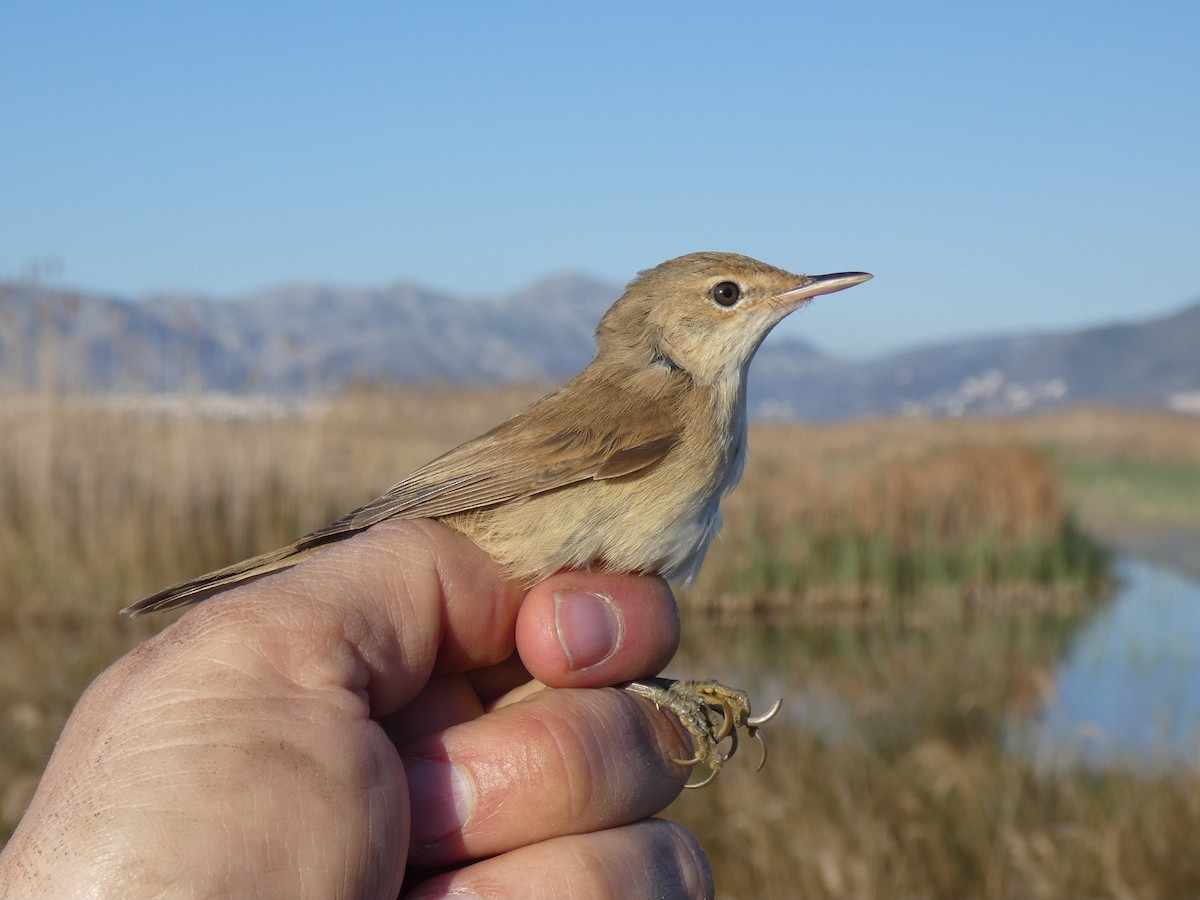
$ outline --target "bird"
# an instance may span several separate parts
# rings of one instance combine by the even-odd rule
[[[700,252],[680,256],[638,273],[598,323],[595,358],[573,379],[492,429],[434,459],[368,503],[284,547],[171,586],[131,604],[122,611],[132,616],[193,604],[232,587],[288,568],[337,542],[387,519],[433,518],[468,536],[497,561],[507,576],[530,585],[562,569],[657,574],[674,583],[691,585],[720,526],[720,501],[742,477],[747,450],[746,372],[760,344],[775,325],[816,297],[859,285],[873,277],[864,271],[801,276],[736,253]],[[673,760],[681,765],[707,764],[712,775],[691,787],[708,783],[736,750],[739,727],[766,745],[757,729],[777,713],[780,704],[755,719],[746,693],[711,681],[651,679],[624,686],[675,713],[694,740],[694,757]],[[728,737],[733,743],[727,754],[717,746]]]

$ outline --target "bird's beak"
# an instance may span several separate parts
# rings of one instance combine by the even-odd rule
[[[832,293],[855,286],[871,279],[872,274],[861,272],[844,272],[821,275],[806,276],[802,282],[795,287],[775,296],[772,302],[793,307],[804,301],[820,295]]]

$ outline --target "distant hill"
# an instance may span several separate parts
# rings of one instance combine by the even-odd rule
[[[290,395],[333,390],[353,380],[468,383],[561,382],[592,358],[594,327],[621,287],[576,275],[561,275],[503,299],[463,298],[404,283],[373,290],[297,284],[224,302],[190,294],[154,296],[135,301],[21,284],[0,284],[0,376],[8,381],[107,391],[193,391]],[[818,419],[901,414],[1010,414],[1083,403],[1168,408],[1200,412],[1200,302],[1168,317],[1067,332],[1002,336],[937,344],[863,359],[834,358],[795,338],[767,340],[751,370],[751,404],[757,416]]]
[[[84,294],[42,290],[26,286],[0,286],[0,373],[19,372],[26,378],[51,376],[67,384],[85,384],[100,391],[132,389],[286,393],[333,388],[350,380],[439,381],[483,383],[558,380],[576,371],[592,354],[594,325],[620,290],[585,278],[565,276],[545,281],[502,301],[457,297],[405,284],[370,291],[298,284],[225,302],[192,295],[154,296],[135,302]]]

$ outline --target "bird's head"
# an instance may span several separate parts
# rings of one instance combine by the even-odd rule
[[[781,319],[816,296],[855,286],[873,277],[867,273],[851,272],[812,276],[793,274],[744,256],[729,253],[703,252],[678,257],[640,273],[602,319],[597,330],[598,358],[625,359],[635,364],[657,364],[687,371],[699,384],[740,377],[763,339]]]

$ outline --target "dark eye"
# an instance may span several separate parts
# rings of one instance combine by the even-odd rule
[[[737,303],[741,297],[741,289],[739,285],[730,281],[726,281],[717,284],[712,288],[710,293],[713,300],[723,306],[730,307]]]

